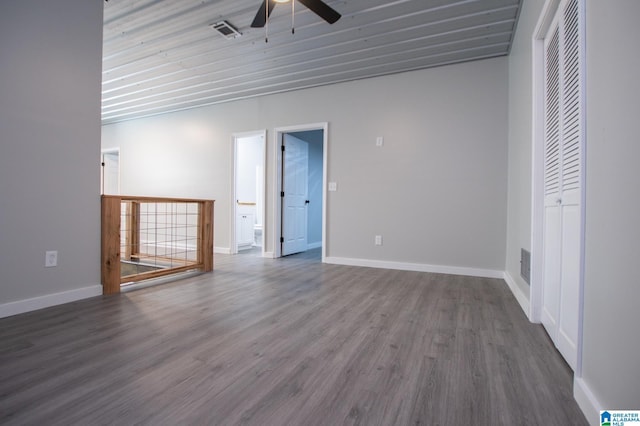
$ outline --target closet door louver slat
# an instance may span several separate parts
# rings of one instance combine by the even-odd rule
[[[569,1],[564,11],[562,49],[563,59],[562,88],[562,124],[563,128],[562,135],[563,142],[562,149],[562,161],[563,169],[561,181],[562,191],[576,190],[580,189],[581,172],[580,168],[581,148],[580,143],[582,131],[580,109],[581,104],[580,93],[580,83],[578,25],[577,0]]]
[[[560,145],[560,89],[559,66],[559,30],[556,28],[546,48],[546,55],[547,61],[545,69],[545,150],[544,177],[544,191],[546,196],[558,193],[560,189],[560,159],[559,155]]]

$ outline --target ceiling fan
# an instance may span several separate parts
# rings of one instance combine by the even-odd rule
[[[321,0],[297,0],[331,25],[340,19],[341,15],[336,11]],[[264,0],[262,3],[250,27],[259,28],[264,27],[273,9],[277,3],[286,3],[290,1],[297,1],[295,0]],[[267,2],[268,4],[268,12],[267,9]]]

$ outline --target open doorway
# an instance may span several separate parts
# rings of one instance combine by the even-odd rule
[[[321,123],[276,129],[274,180],[275,184],[274,189],[274,258],[315,249],[321,248],[322,260],[326,258],[326,191],[327,123]]]
[[[238,133],[233,136],[233,198],[231,220],[231,253],[256,253],[264,256],[264,247],[265,189],[265,151],[266,131]]]
[[[101,195],[120,195],[120,155],[119,148],[113,149],[101,150],[101,185],[100,187]]]

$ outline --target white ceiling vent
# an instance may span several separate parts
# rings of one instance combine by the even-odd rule
[[[227,39],[233,39],[242,35],[239,31],[226,21],[223,21],[210,25],[212,29],[216,30],[218,32]]]

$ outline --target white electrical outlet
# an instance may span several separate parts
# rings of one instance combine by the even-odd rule
[[[335,182],[329,182],[328,185],[328,190],[331,191],[337,191],[337,183]]]
[[[382,244],[382,236],[380,235],[376,235],[375,238],[375,245],[377,246],[381,246]]]
[[[57,266],[57,262],[58,252],[56,251],[46,251],[45,258],[45,267],[53,267]]]

